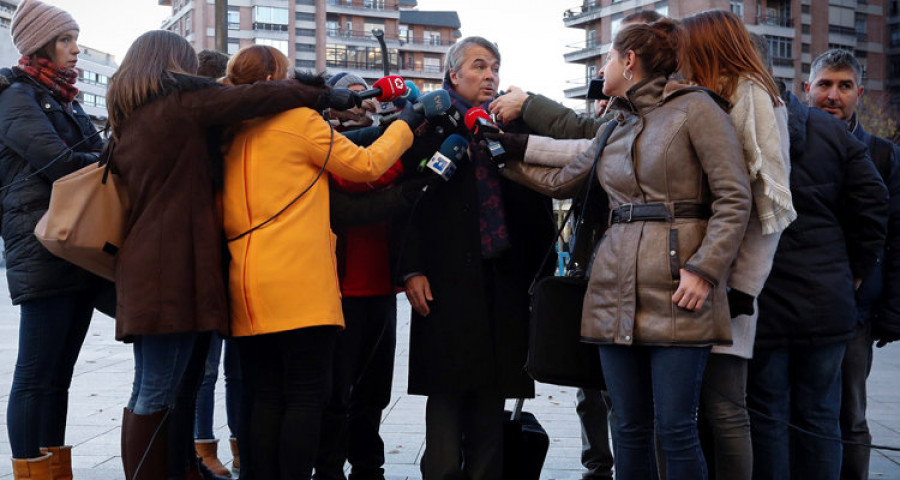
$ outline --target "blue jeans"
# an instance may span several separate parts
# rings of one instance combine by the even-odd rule
[[[837,480],[840,475],[842,452],[839,418],[841,399],[841,368],[846,342],[841,342],[824,346],[806,347],[795,346],[772,349],[755,349],[748,376],[748,406],[751,410],[751,436],[753,448],[753,480],[800,480],[804,479]],[[788,422],[813,433],[831,438],[826,439],[789,430]]]
[[[658,347],[601,345],[599,349],[604,373],[613,408],[616,413],[614,454],[617,480],[644,480],[653,478],[654,434],[654,422],[661,447],[664,452],[667,480],[705,480],[707,476],[706,464],[700,445],[697,427],[697,416],[703,372],[710,352],[710,347]]]
[[[13,458],[34,458],[40,455],[39,447],[58,446],[65,444],[65,436],[69,388],[75,363],[83,343],[93,313],[93,297],[83,293],[26,301],[21,304],[18,353],[8,405],[7,414],[8,432]]]
[[[175,407],[180,384],[189,363],[197,334],[193,333],[184,334],[150,335],[135,336],[133,347],[135,372],[132,393],[127,408],[138,415],[148,415]]]
[[[197,394],[194,439],[214,439],[213,427],[215,399],[215,388],[218,378],[220,358],[222,353],[223,339],[216,333],[212,333],[202,383]],[[233,340],[224,340],[225,350],[224,370],[225,376],[225,395],[227,422],[231,437],[238,437],[238,424],[240,416],[240,400],[242,393],[242,382],[238,349]]]

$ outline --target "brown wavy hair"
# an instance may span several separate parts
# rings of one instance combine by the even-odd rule
[[[291,67],[289,60],[281,51],[271,46],[263,45],[252,45],[241,49],[229,59],[226,70],[226,75],[223,83],[233,85],[251,84],[260,81],[284,79]]]
[[[774,105],[778,105],[779,91],[772,77],[763,64],[745,27],[736,14],[722,10],[712,10],[696,14],[681,21],[685,32],[685,45],[681,53],[685,76],[695,84],[711,89],[726,99],[731,100],[740,78],[745,77],[752,79],[762,86],[770,96]]]
[[[623,27],[616,36],[612,46],[623,57],[627,51],[632,50],[641,61],[641,65],[648,77],[656,75],[663,75],[667,77],[678,70],[679,51],[683,36],[680,26],[673,19],[663,18],[658,21],[646,24],[642,23],[634,24]]]
[[[135,40],[128,50],[115,74],[111,77],[107,95],[107,104],[109,124],[114,138],[118,138],[120,125],[132,112],[158,95],[163,89],[163,80],[167,73],[195,75],[198,67],[198,58],[190,44],[181,36],[167,30],[153,30],[143,34]]]

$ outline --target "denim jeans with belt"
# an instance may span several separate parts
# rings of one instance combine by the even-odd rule
[[[601,345],[599,349],[604,373],[613,408],[616,413],[615,458],[617,480],[646,480],[654,477],[654,420],[659,441],[664,453],[668,480],[705,480],[707,476],[706,464],[700,445],[697,427],[697,416],[703,373],[711,347],[666,347]]]
[[[13,458],[34,458],[40,455],[39,447],[59,446],[65,444],[65,437],[68,397],[74,366],[86,335],[93,312],[93,297],[82,293],[26,301],[21,304],[18,353],[8,405],[7,418],[8,432]]]
[[[841,368],[846,341],[822,346],[796,346],[768,349],[756,348],[750,364],[748,380],[748,405],[751,410],[751,436],[754,456],[753,480],[837,480],[840,474],[842,451],[839,417],[841,401]],[[789,430],[788,422],[812,433],[813,435]]]

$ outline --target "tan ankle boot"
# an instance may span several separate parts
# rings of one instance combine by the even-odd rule
[[[239,452],[237,439],[234,437],[230,437],[230,445],[233,458],[232,467],[232,471],[235,476],[240,476],[240,456]]]
[[[24,459],[12,458],[13,469],[14,480],[53,480],[50,471],[51,454],[47,453],[40,457]]]
[[[53,480],[72,480],[71,452],[72,446],[67,446],[51,447],[41,448],[41,453],[51,453],[50,464],[50,469]]]
[[[218,439],[210,439],[208,440],[195,440],[195,447],[197,455],[201,458],[204,465],[217,475],[230,477],[230,472],[221,462],[217,455],[217,449]]]

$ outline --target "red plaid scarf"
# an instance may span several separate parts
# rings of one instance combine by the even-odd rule
[[[48,88],[60,97],[64,102],[72,102],[80,91],[74,85],[77,79],[78,75],[77,71],[73,68],[61,68],[51,61],[43,58],[37,58],[36,62],[32,61],[29,56],[22,56],[19,61],[18,65],[18,69]]]

